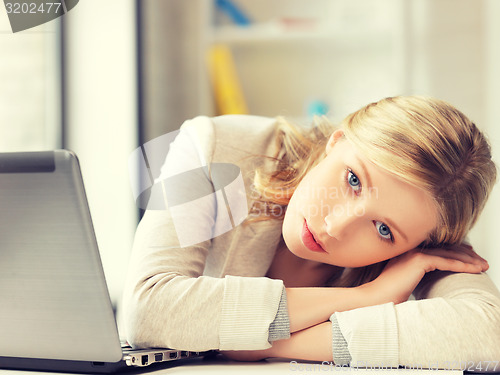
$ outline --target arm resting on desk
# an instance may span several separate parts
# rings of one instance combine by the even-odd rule
[[[384,364],[397,360],[401,366],[420,366],[424,368],[458,368],[465,363],[484,364],[489,361],[500,361],[500,294],[486,274],[453,273],[437,271],[427,274],[415,291],[416,301],[408,301],[395,305],[386,303],[384,310],[377,306],[336,313],[340,328],[347,342],[352,359],[351,365],[362,363],[369,365],[380,363],[381,352],[385,354]],[[388,336],[388,342],[395,343],[392,353],[388,348],[382,350],[373,333],[382,326],[398,328]]]
[[[403,366],[429,368],[460,369],[471,364],[485,368],[489,362],[500,361],[500,294],[486,274],[447,273],[439,271],[427,274],[415,291],[416,298],[421,299],[397,304],[389,303],[350,310],[333,314],[332,321],[336,319],[347,344],[351,358],[350,365],[360,367],[379,366],[392,367]],[[341,349],[343,343],[332,337],[332,323],[325,322],[292,333],[290,339],[275,341],[272,348],[259,351],[227,352],[228,357],[240,360],[255,360],[271,357],[292,358],[306,360],[329,361],[334,357],[332,347]],[[342,365],[346,363],[340,361],[336,364]],[[489,369],[493,370],[493,363]]]

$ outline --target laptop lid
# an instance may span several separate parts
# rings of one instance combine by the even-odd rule
[[[83,361],[116,362],[121,360],[122,354],[116,323],[105,280],[77,157],[66,149],[48,152],[0,153],[0,357],[15,357]]]

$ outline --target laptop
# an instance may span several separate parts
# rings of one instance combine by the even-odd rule
[[[120,341],[114,312],[107,287],[92,223],[78,160],[75,154],[66,150],[37,152],[0,153],[0,368],[45,370],[77,372],[110,373],[132,367],[142,367],[161,362],[178,363],[188,358],[207,356],[216,352],[193,352],[161,348],[135,349]]]

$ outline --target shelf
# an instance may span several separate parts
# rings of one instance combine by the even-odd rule
[[[314,20],[302,20],[293,26],[288,23],[283,21],[249,25],[250,26],[243,26],[229,25],[214,27],[211,43],[224,43],[228,44],[243,43],[277,42],[290,41],[313,41],[333,38],[334,33],[323,26],[318,25]]]

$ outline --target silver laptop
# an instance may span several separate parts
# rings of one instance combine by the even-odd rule
[[[158,348],[135,350],[120,341],[112,305],[110,300],[91,219],[77,157],[65,149],[45,152],[0,153],[0,368],[9,368],[85,372],[114,372],[128,366],[147,366],[154,363],[176,361],[213,354],[213,352],[192,352]]]

